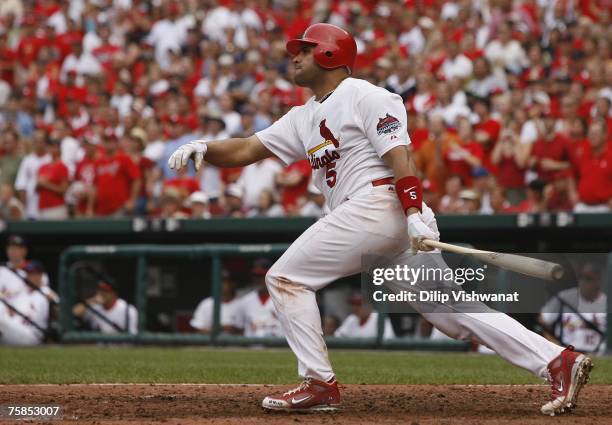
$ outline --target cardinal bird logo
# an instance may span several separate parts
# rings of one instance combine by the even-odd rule
[[[326,125],[326,119],[323,119],[320,123],[319,125],[320,129],[320,134],[324,139],[327,143],[327,141],[331,142],[334,146],[335,148],[339,148],[339,140],[335,137],[331,131]]]
[[[377,134],[380,136],[384,134],[389,134],[394,132],[401,127],[401,124],[397,118],[387,113],[384,118],[379,118],[377,126]]]

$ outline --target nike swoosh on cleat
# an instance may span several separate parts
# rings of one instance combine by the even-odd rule
[[[311,395],[307,395],[298,399],[299,398],[293,397],[291,400],[291,404],[298,404],[303,402],[311,398]]]
[[[558,390],[561,394],[563,392],[564,386],[564,380],[562,377],[560,384],[558,389],[557,387],[557,392]]]

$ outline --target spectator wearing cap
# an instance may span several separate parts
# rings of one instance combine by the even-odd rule
[[[23,284],[24,288],[19,294],[11,298],[9,302],[10,308],[5,304],[0,304],[0,345],[16,345],[23,346],[38,345],[44,341],[44,332],[48,326],[50,310],[49,301],[52,295],[51,290],[47,296],[43,292],[43,279],[45,275],[43,265],[36,261],[31,261],[23,268],[30,285]]]
[[[127,154],[119,151],[117,139],[113,132],[107,132],[104,136],[104,154],[95,159],[95,189],[93,199],[95,215],[100,216],[122,216],[133,212],[141,188],[141,174],[138,167]]]
[[[39,219],[44,220],[64,220],[68,218],[68,209],[65,200],[65,194],[69,185],[69,172],[68,167],[61,161],[61,141],[56,133],[51,133],[47,139],[47,150],[51,158],[49,163],[42,165],[38,171],[37,185],[36,189],[38,193],[39,207]]]
[[[576,212],[609,212],[612,208],[612,144],[608,142],[609,136],[608,134],[609,130],[604,121],[593,121],[589,127],[588,138],[591,147],[583,157],[580,164],[580,175],[577,189],[579,201],[574,210]]]
[[[244,328],[244,336],[249,337],[282,337],[283,335],[280,322],[277,316],[276,310],[267,289],[265,282],[265,276],[272,265],[271,261],[262,257],[254,262],[251,272],[254,289],[239,299],[240,309],[242,316],[240,320]]]
[[[606,348],[605,337],[607,325],[607,296],[602,290],[602,284],[604,279],[602,267],[592,262],[585,262],[577,267],[576,286],[561,291],[554,295],[543,307],[540,314],[539,321],[545,328],[548,338],[552,339],[563,345],[571,345],[582,352],[589,352],[604,353]]]
[[[200,191],[196,191],[190,195],[187,201],[187,206],[191,211],[190,217],[193,219],[211,219],[211,214],[209,208],[209,204],[208,197],[204,193]]]
[[[459,198],[461,202],[461,206],[458,212],[462,214],[466,214],[470,215],[479,214],[481,211],[481,197],[480,193],[472,189],[464,189],[459,192]]]
[[[224,270],[222,276],[222,285],[220,311],[220,332],[226,334],[242,334],[244,324],[242,323],[243,317],[242,307],[236,295],[236,284],[228,272]],[[198,333],[205,334],[211,334],[213,322],[214,300],[212,296],[206,298],[199,303],[190,322],[190,326],[195,329]]]
[[[52,157],[47,153],[47,146],[46,142],[47,136],[46,131],[38,128],[33,135],[33,152],[27,155],[21,163],[15,181],[15,188],[18,192],[20,198],[26,207],[26,217],[29,219],[37,219],[39,215],[39,203],[37,187],[38,173],[40,167],[50,162]]]
[[[0,134],[0,149],[3,153],[0,157],[0,185],[5,184],[13,185],[23,158],[19,148],[19,136],[15,130],[8,128]]]
[[[160,210],[159,217],[163,218],[184,219],[189,217],[182,209],[184,197],[181,192],[177,187],[166,187],[163,192],[160,199]]]
[[[492,214],[491,201],[491,194],[496,185],[495,177],[484,167],[475,167],[472,172],[472,190],[475,191],[478,196],[480,208],[479,213],[482,214]]]
[[[354,294],[349,300],[352,312],[342,323],[339,328],[335,331],[334,336],[342,338],[375,338],[378,334],[378,312],[373,311],[371,304],[364,300],[362,294]],[[395,338],[395,335],[389,318],[384,319],[383,339]]]
[[[246,216],[245,207],[243,201],[244,193],[240,185],[236,184],[232,184],[227,186],[224,192],[223,204],[224,216],[227,217],[242,218]]]
[[[73,315],[80,319],[92,329],[106,334],[127,333],[134,335],[138,333],[138,312],[135,307],[118,296],[118,288],[116,283],[109,277],[101,277],[98,282],[95,295],[84,302],[76,304],[73,308]]]
[[[508,208],[508,212],[517,213],[539,213],[545,211],[545,205],[544,190],[547,184],[541,180],[536,179],[531,181],[528,185],[526,192],[526,199],[517,205]]]

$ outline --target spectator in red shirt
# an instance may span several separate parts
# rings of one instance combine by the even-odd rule
[[[137,202],[135,208],[135,214],[140,216],[145,215],[150,208],[148,208],[148,202],[153,190],[156,177],[154,173],[155,162],[143,155],[144,148],[147,142],[147,136],[145,131],[141,127],[136,127],[131,130],[127,139],[126,152],[134,163],[139,168],[142,182]]]
[[[78,162],[75,171],[74,181],[69,191],[73,198],[74,202],[74,214],[77,216],[93,216],[93,209],[88,210],[89,205],[93,206],[93,202],[95,191],[95,167],[97,155],[103,155],[103,150],[99,145],[100,140],[98,136],[93,134],[85,134],[82,139],[83,140],[84,156],[82,160]]]
[[[459,139],[452,139],[446,146],[444,150],[444,157],[449,174],[454,174],[459,175],[466,186],[471,186],[472,170],[482,165],[484,154],[482,145],[475,141],[472,126],[467,117],[461,116],[458,119],[458,133]]]
[[[560,134],[555,132],[555,119],[550,115],[546,115],[543,120],[543,135],[533,145],[530,156],[528,159],[528,166],[537,172],[539,179],[549,183],[553,181],[555,177],[560,176],[559,172],[571,169],[571,151],[568,140]]]
[[[526,193],[526,199],[516,206],[507,208],[507,212],[514,213],[539,213],[545,211],[546,209],[544,196],[545,182],[536,179],[529,183]]]
[[[176,188],[182,197],[184,199],[188,198],[191,194],[195,192],[200,190],[200,185],[198,181],[195,177],[189,176],[186,167],[176,172],[176,177],[169,179],[164,182],[164,188]]]
[[[303,160],[294,163],[288,166],[277,175],[276,180],[277,185],[281,188],[281,203],[285,211],[289,215],[295,215],[299,213],[298,199],[306,194],[311,173],[311,168],[308,160]]]
[[[604,121],[594,121],[589,128],[588,137],[591,147],[589,152],[585,154],[581,162],[580,175],[580,179],[578,183],[578,193],[579,201],[574,210],[576,212],[609,212],[612,208],[612,145],[608,141],[608,129]]]
[[[141,188],[141,175],[138,167],[129,156],[118,150],[118,142],[116,137],[112,132],[104,135],[104,155],[95,160],[95,193],[94,197],[95,214],[99,216],[122,216],[133,212]]]
[[[8,33],[4,28],[0,28],[0,80],[4,80],[12,86],[14,82],[14,74],[16,66],[17,59],[17,55],[15,51],[9,47],[8,42]]]
[[[491,169],[490,155],[499,137],[501,130],[501,124],[490,116],[491,105],[489,98],[475,98],[473,106],[474,111],[478,116],[478,122],[474,127],[475,141],[481,144],[484,150],[484,157],[483,166],[486,168]]]
[[[506,129],[502,133],[499,141],[496,145],[492,152],[491,158],[491,162],[495,167],[495,174],[498,183],[506,192],[506,197],[511,204],[516,204],[525,198],[524,188],[525,184],[525,170],[520,150],[516,147],[519,143],[519,136],[510,129]]]
[[[37,189],[39,200],[39,218],[43,220],[64,220],[68,218],[68,211],[64,197],[69,184],[69,172],[67,167],[61,160],[61,141],[57,135],[53,133],[47,138],[48,151],[51,157],[50,162],[41,166],[38,171]]]

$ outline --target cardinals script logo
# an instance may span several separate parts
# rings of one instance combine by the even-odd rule
[[[337,175],[335,169],[336,161],[341,158],[338,150],[340,143],[340,141],[326,125],[326,119],[323,119],[319,125],[319,132],[324,141],[308,150],[309,161],[312,169],[315,170],[325,167],[326,173],[325,177],[327,185],[331,188],[336,185],[336,179]],[[324,153],[320,153],[322,149]]]
[[[389,134],[394,132],[398,130],[401,126],[401,124],[398,119],[391,115],[387,113],[384,118],[379,118],[377,126],[377,134],[380,136],[384,134]]]

